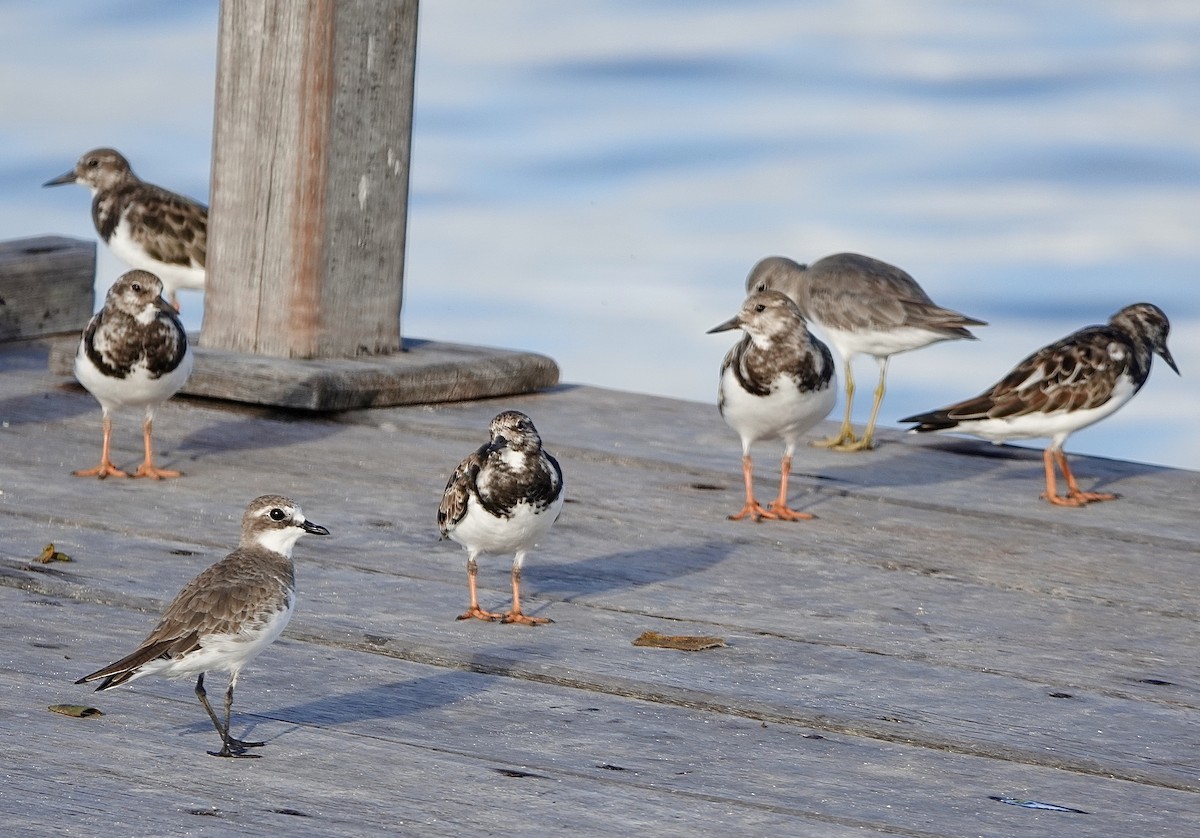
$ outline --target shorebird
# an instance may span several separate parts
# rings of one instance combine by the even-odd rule
[[[173,395],[184,385],[192,369],[193,357],[184,329],[175,312],[161,297],[162,285],[157,276],[135,269],[123,275],[108,290],[103,308],[92,317],[82,336],[74,364],[75,377],[100,403],[102,410],[103,443],[100,463],[94,468],[72,472],[77,476],[93,476],[103,479],[109,476],[131,476],[111,463],[112,412],[119,407],[143,407],[144,460],[132,477],[168,478],[181,476],[179,471],[159,469],[153,463],[152,437],[153,418],[156,408]]]
[[[966,327],[983,326],[984,322],[936,305],[908,273],[888,263],[859,254],[841,253],[823,258],[809,266],[778,256],[765,258],[756,264],[746,280],[747,292],[775,289],[789,295],[806,319],[820,327],[841,356],[845,375],[846,411],[837,435],[813,444],[842,451],[859,451],[873,448],[875,427],[885,391],[887,369],[891,356],[949,339],[976,339]],[[873,356],[881,367],[870,417],[861,436],[854,434],[851,419],[855,385],[852,370],[852,357],[859,353]]]
[[[968,433],[998,443],[1014,439],[1050,437],[1052,443],[1043,450],[1046,492],[1041,496],[1054,505],[1075,507],[1116,498],[1116,494],[1081,491],[1069,466],[1063,447],[1069,435],[1114,413],[1139,391],[1149,376],[1153,354],[1157,352],[1176,374],[1180,372],[1166,345],[1170,322],[1160,308],[1147,302],[1126,306],[1112,316],[1107,325],[1087,326],[1023,359],[1011,372],[981,395],[938,410],[907,417],[900,422],[917,424],[911,431]],[[1068,486],[1066,496],[1056,494],[1055,464],[1061,470]]]
[[[295,604],[294,568],[291,556],[294,543],[305,533],[328,535],[327,529],[306,519],[299,505],[284,496],[264,495],[249,503],[243,516],[239,547],[190,581],[168,606],[159,623],[131,654],[78,680],[78,684],[104,679],[96,689],[100,692],[152,674],[174,679],[197,676],[195,692],[221,738],[222,748],[211,755],[223,757],[254,757],[245,750],[266,744],[238,740],[229,733],[234,690],[242,669],[277,638],[290,620]],[[204,674],[213,671],[229,672],[223,723],[209,703],[204,686]]]
[[[547,618],[532,617],[521,612],[520,589],[522,566],[527,553],[548,531],[559,516],[564,500],[563,474],[557,460],[543,449],[540,435],[527,415],[513,409],[496,415],[490,424],[490,440],[460,463],[448,482],[436,517],[441,535],[462,544],[468,552],[467,562],[470,606],[458,619],[476,619],[535,625],[553,622]],[[511,553],[515,554],[511,572],[512,609],[500,615],[480,608],[476,589],[477,557],[482,553]]]
[[[203,290],[205,282],[208,208],[201,203],[141,180],[134,173],[125,157],[112,148],[99,148],[85,153],[72,170],[43,184],[47,187],[75,183],[86,186],[93,194],[92,217],[97,233],[117,257],[132,267],[152,272],[161,279],[170,303],[178,310],[177,289]]]
[[[709,334],[739,328],[747,334],[725,356],[721,369],[717,406],[723,418],[741,436],[745,502],[743,508],[729,518],[800,520],[814,517],[787,507],[788,480],[794,451],[800,437],[828,415],[836,401],[835,367],[828,347],[809,333],[805,320],[795,303],[781,292],[770,290],[750,294],[736,316],[709,330]],[[750,447],[759,440],[782,438],[784,445],[778,498],[765,509],[754,499]]]

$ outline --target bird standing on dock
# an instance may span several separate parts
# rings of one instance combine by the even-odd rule
[[[198,675],[195,692],[222,739],[222,750],[210,754],[223,757],[251,757],[245,749],[262,746],[266,743],[240,741],[229,734],[234,690],[242,669],[277,638],[290,620],[295,604],[294,568],[291,556],[294,543],[305,533],[328,535],[329,530],[306,519],[296,502],[278,495],[264,495],[251,502],[244,512],[239,547],[194,578],[183,588],[167,608],[158,624],[132,654],[76,681],[77,685],[103,678],[97,692],[152,674],[174,679]],[[204,674],[211,671],[229,672],[223,724],[210,705],[204,687]]]
[[[908,273],[890,264],[860,254],[842,253],[823,258],[809,266],[778,256],[765,258],[755,265],[746,281],[746,292],[774,289],[789,295],[806,319],[819,326],[841,356],[845,375],[846,413],[836,436],[813,443],[839,451],[859,451],[873,448],[875,427],[885,391],[888,364],[892,355],[952,339],[975,339],[966,326],[985,326],[984,322],[936,305]],[[854,433],[851,422],[855,386],[852,370],[852,357],[859,353],[873,356],[881,368],[870,417],[861,437]]]
[[[1069,435],[1114,413],[1140,390],[1149,376],[1153,353],[1157,353],[1178,375],[1179,371],[1166,345],[1170,322],[1160,308],[1150,303],[1139,303],[1123,308],[1112,316],[1107,325],[1088,326],[1028,356],[995,385],[977,397],[937,410],[908,417],[899,421],[918,424],[912,431],[967,433],[998,443],[1013,439],[1052,438],[1043,455],[1046,486],[1044,498],[1054,505],[1077,507],[1092,502],[1116,499],[1117,494],[1080,491],[1062,448]],[[1061,496],[1056,492],[1055,464],[1061,470],[1067,483],[1067,495]]]
[[[708,334],[740,328],[747,334],[726,354],[721,369],[717,406],[723,418],[741,436],[745,502],[742,510],[729,518],[800,520],[814,517],[810,515],[787,507],[787,490],[792,457],[799,438],[828,415],[837,401],[834,363],[828,347],[809,333],[805,320],[795,303],[781,292],[770,290],[750,294],[735,317],[709,330]],[[779,438],[784,440],[779,496],[765,509],[753,497],[751,447],[756,441]]]
[[[535,625],[553,622],[546,618],[530,617],[522,612],[520,601],[521,568],[527,553],[548,531],[559,516],[564,500],[563,474],[557,460],[543,449],[541,438],[529,417],[519,411],[505,411],[492,418],[489,441],[461,462],[447,484],[436,518],[442,538],[450,538],[466,547],[470,606],[458,619],[476,619]],[[515,552],[512,568],[512,609],[502,615],[480,609],[476,591],[477,556],[482,553],[504,553]]]
[[[192,370],[193,356],[185,331],[176,313],[161,297],[162,285],[156,276],[137,269],[122,275],[108,291],[103,308],[92,317],[82,336],[74,364],[74,373],[79,382],[99,401],[102,408],[103,439],[101,461],[95,468],[76,471],[75,476],[93,476],[103,479],[109,476],[130,476],[111,462],[112,411],[121,407],[144,407],[144,460],[132,477],[168,478],[181,476],[179,471],[159,469],[153,464],[152,431],[154,410],[184,385]]]
[[[198,202],[141,180],[134,174],[127,160],[115,149],[101,148],[84,153],[72,170],[42,185],[46,187],[79,182],[93,193],[92,216],[96,231],[115,255],[131,267],[149,271],[160,278],[170,302],[178,310],[177,289],[203,290],[205,282],[208,208]]]

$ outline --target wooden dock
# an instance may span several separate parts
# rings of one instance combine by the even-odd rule
[[[1037,498],[1044,482],[1038,451],[883,432],[880,450],[860,456],[805,449],[796,459],[792,499],[816,521],[755,524],[725,520],[740,504],[739,443],[712,406],[582,387],[489,401],[316,415],[186,398],[167,403],[155,421],[161,464],[186,471],[180,481],[82,480],[68,475],[99,457],[99,406],[84,390],[48,371],[46,342],[0,345],[0,599],[5,643],[1,807],[7,834],[126,835],[901,836],[1200,835],[1200,525],[1200,475],[1125,462],[1073,458],[1081,483],[1122,493],[1122,500],[1078,510],[1052,508]],[[234,735],[268,740],[261,760],[219,760],[205,754],[218,740],[189,683],[150,679],[100,695],[72,681],[132,649],[181,585],[234,546],[244,504],[267,491],[290,495],[333,536],[303,539],[295,549],[300,603],[287,634],[244,672],[235,706]],[[556,622],[539,628],[455,621],[466,602],[465,553],[437,537],[434,516],[448,473],[485,438],[488,420],[506,406],[528,412],[564,468],[569,498],[559,523],[526,563],[526,610]],[[694,652],[632,646],[642,632],[722,637],[726,646]],[[481,561],[482,605],[502,608],[508,595],[508,557]],[[139,460],[140,416],[118,416],[114,460],[122,466]],[[778,449],[756,449],[760,496],[776,486]],[[104,715],[73,719],[46,709],[60,703],[96,706]],[[32,562],[51,541],[71,562]]]

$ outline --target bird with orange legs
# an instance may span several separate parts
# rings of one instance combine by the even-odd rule
[[[828,415],[836,402],[835,368],[829,348],[808,331],[805,319],[793,301],[782,292],[770,290],[750,294],[734,317],[709,330],[710,334],[739,328],[746,334],[725,356],[720,373],[718,407],[723,419],[741,436],[745,503],[740,511],[729,517],[733,520],[800,520],[815,517],[787,506],[788,483],[793,454],[800,437]],[[783,439],[784,448],[778,497],[765,508],[754,497],[751,446],[759,440]]]
[[[1166,345],[1170,322],[1160,308],[1150,303],[1137,303],[1117,311],[1106,324],[1086,327],[1029,355],[996,384],[978,396],[941,409],[908,417],[901,422],[917,423],[914,432],[968,433],[998,443],[1013,439],[1048,437],[1052,440],[1043,453],[1046,492],[1041,496],[1053,505],[1075,507],[1119,497],[1112,493],[1082,491],[1069,467],[1063,447],[1070,434],[1103,419],[1122,407],[1141,389],[1149,376],[1153,354],[1157,353],[1178,375],[1178,368]],[[1066,484],[1066,494],[1058,494],[1055,468],[1061,471]]]
[[[184,385],[192,370],[193,356],[185,331],[175,311],[161,296],[163,285],[157,277],[145,271],[135,270],[122,275],[107,293],[104,307],[95,314],[83,332],[74,364],[75,377],[101,404],[103,442],[100,462],[96,467],[72,472],[77,476],[103,479],[110,476],[160,479],[179,477],[181,472],[156,467],[153,460],[152,430],[155,410]],[[144,409],[143,432],[144,460],[132,475],[118,468],[111,460],[112,414],[124,406]]]
[[[436,517],[441,536],[458,542],[466,548],[470,606],[459,618],[536,625],[553,622],[549,618],[529,616],[523,612],[520,598],[522,567],[528,551],[547,533],[558,518],[564,502],[563,473],[556,459],[543,449],[542,440],[529,416],[511,409],[495,416],[489,426],[490,440],[463,460],[449,479]],[[477,591],[477,557],[483,553],[515,553],[511,572],[512,608],[504,613],[489,612],[479,606]]]

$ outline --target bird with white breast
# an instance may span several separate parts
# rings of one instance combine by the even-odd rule
[[[208,208],[197,201],[141,180],[121,153],[111,148],[99,148],[86,152],[71,170],[42,184],[47,187],[73,183],[81,184],[93,192],[92,217],[96,231],[116,256],[131,267],[154,273],[162,281],[168,301],[178,310],[177,290],[182,289],[201,290],[205,287]]]
[[[158,624],[132,653],[78,680],[77,684],[103,679],[96,691],[104,691],[149,675],[161,675],[170,679],[197,676],[195,692],[222,740],[221,750],[208,753],[222,757],[254,757],[245,750],[266,745],[262,741],[241,741],[229,733],[234,692],[241,671],[282,633],[293,613],[296,597],[292,551],[297,540],[304,534],[329,535],[328,529],[307,519],[296,502],[280,495],[264,495],[250,502],[243,515],[239,547],[192,579],[169,604]],[[230,673],[222,721],[209,703],[204,685],[204,675],[215,670]]]

